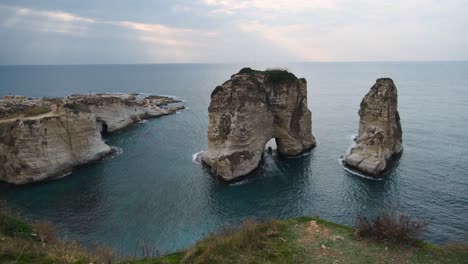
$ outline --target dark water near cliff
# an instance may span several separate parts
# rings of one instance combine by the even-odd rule
[[[177,114],[138,124],[120,133],[110,136],[107,142],[123,149],[123,153],[113,159],[78,170],[67,177],[49,183],[20,188],[0,184],[0,197],[31,219],[46,219],[54,223],[66,238],[76,239],[86,244],[104,243],[124,252],[133,252],[138,242],[146,240],[164,252],[187,247],[205,234],[227,224],[237,224],[247,217],[266,218],[286,218],[305,215],[317,216],[351,226],[358,212],[374,215],[387,206],[395,207],[410,215],[430,221],[430,228],[424,239],[438,243],[453,241],[468,242],[468,62],[434,62],[429,63],[315,63],[286,65],[296,75],[307,78],[309,85],[309,105],[313,113],[313,130],[319,145],[309,155],[294,159],[283,159],[269,156],[249,180],[233,185],[221,183],[214,179],[200,166],[192,162],[192,155],[206,148],[207,108],[212,89],[240,69],[241,65],[113,65],[91,66],[42,66],[0,67],[0,97],[10,93],[31,96],[62,96],[74,93],[103,92],[141,92],[164,95],[174,95],[185,100],[189,109]],[[384,181],[367,180],[349,174],[342,169],[337,160],[349,147],[358,125],[357,111],[360,101],[377,78],[387,76],[393,78],[399,90],[399,108],[404,134],[404,153],[398,165]]]

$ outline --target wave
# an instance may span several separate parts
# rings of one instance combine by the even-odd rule
[[[174,95],[166,95],[162,94],[164,95],[160,95],[158,96],[162,96],[170,98],[177,100],[178,100],[178,97]]]
[[[349,136],[351,143],[346,152],[346,155],[348,155],[353,147],[356,146],[357,134],[352,134]]]
[[[123,149],[119,147],[115,146],[110,146],[112,150],[112,154],[111,154],[107,157],[102,160],[110,160],[123,153]]]
[[[290,159],[298,159],[303,157],[308,156],[311,154],[312,150],[309,150],[305,152],[300,154],[301,155],[293,156],[283,156],[283,158]],[[275,156],[277,155],[272,155]]]
[[[70,171],[64,174],[53,178],[52,180],[58,180],[63,178],[73,173],[71,172],[73,171]]]
[[[246,184],[250,182],[250,180],[247,176],[247,178],[240,181],[235,182],[231,183],[228,183],[228,186],[238,186]]]
[[[196,153],[195,152],[192,156],[192,161],[193,163],[201,165],[201,154],[205,151],[201,150],[203,151],[200,151]]]

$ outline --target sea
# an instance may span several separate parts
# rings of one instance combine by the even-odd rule
[[[122,254],[134,254],[144,244],[163,254],[186,248],[205,236],[226,226],[235,226],[250,218],[261,220],[276,218],[284,219],[302,216],[316,216],[345,225],[355,225],[358,214],[373,218],[389,208],[430,224],[422,239],[433,243],[468,242],[468,62],[382,62],[253,64],[184,64],[0,66],[0,97],[11,94],[31,97],[49,97],[106,92],[138,93],[173,96],[183,101],[187,109],[176,114],[146,121],[106,137],[105,142],[122,150],[115,157],[77,170],[63,178],[48,182],[19,187],[0,183],[0,199],[30,221],[43,220],[51,222],[63,239],[74,240],[87,247],[99,245],[109,247]],[[267,154],[257,170],[243,181],[231,184],[217,180],[206,167],[196,162],[196,154],[207,148],[208,107],[212,90],[245,66],[259,69],[284,68],[308,80],[308,105],[312,112],[312,129],[318,144],[310,153],[296,158],[288,158]],[[377,78],[392,77],[398,89],[398,105],[403,133],[404,154],[382,181],[370,180],[344,170],[339,158],[348,151],[358,130],[360,102]]]

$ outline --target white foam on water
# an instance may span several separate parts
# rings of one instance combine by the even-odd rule
[[[249,181],[248,177],[245,179],[237,182],[229,183],[228,186],[238,186],[243,185],[248,183]]]
[[[119,147],[115,146],[110,146],[113,151],[113,153],[109,156],[103,159],[104,160],[110,160],[123,153],[123,149]]]
[[[64,174],[54,178],[51,180],[56,180],[61,179],[73,173],[72,172],[71,170],[70,172],[68,172]]]
[[[161,96],[170,98],[175,99],[177,99],[177,96],[173,95],[159,95]]]
[[[199,164],[200,166],[201,162],[201,155],[204,151],[202,149],[202,151],[195,153],[192,155],[192,162],[196,164]]]
[[[310,150],[308,151],[307,151],[299,155],[295,156],[285,156],[282,158],[292,159],[296,159],[301,158],[305,156],[309,156],[311,152],[311,150]]]
[[[149,120],[145,119],[143,120],[142,120],[136,123],[141,124],[148,122],[148,121]]]

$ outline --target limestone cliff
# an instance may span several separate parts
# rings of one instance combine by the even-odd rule
[[[390,167],[393,162],[402,152],[402,132],[399,114],[397,108],[398,102],[397,89],[393,81],[388,78],[378,79],[360,104],[359,116],[360,116],[359,130],[356,144],[347,155],[343,159],[344,164],[374,177],[380,177],[384,171]]]
[[[238,73],[234,75],[222,85],[215,88],[211,95],[211,102],[209,107],[208,150],[202,153],[201,160],[212,168],[213,172],[223,179],[229,181],[252,172],[258,165],[262,157],[265,145],[270,138],[275,138],[279,154],[290,156],[298,155],[314,147],[316,143],[311,131],[311,113],[307,106],[307,84],[305,79],[298,79],[294,74],[281,70],[256,71],[249,68],[244,68]]]
[[[103,142],[100,131],[107,132],[114,132],[142,119],[173,113],[183,107],[167,108],[163,106],[177,101],[170,98],[154,96],[143,98],[137,98],[136,96],[120,94],[121,95],[99,94],[87,96],[78,95],[61,98],[28,99],[16,97],[5,98],[5,100],[0,100],[0,180],[15,184],[22,184],[39,181],[56,177],[66,174],[76,167],[90,162],[99,160],[112,153],[112,149]]]

